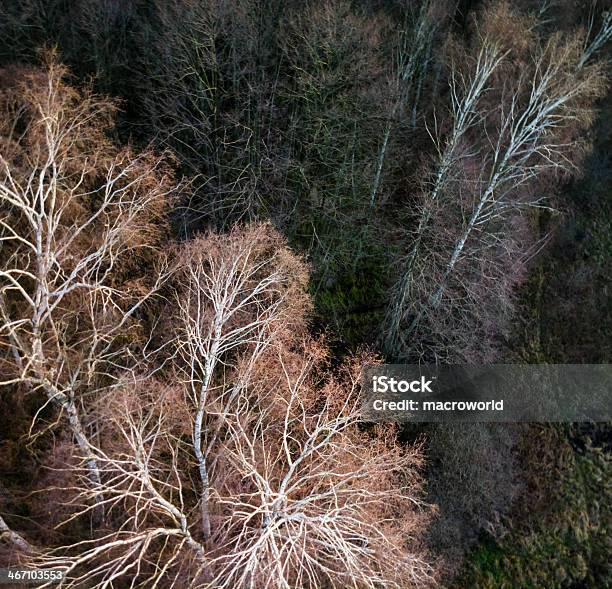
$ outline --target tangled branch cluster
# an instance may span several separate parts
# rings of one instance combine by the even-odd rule
[[[14,551],[28,564],[65,570],[65,587],[145,586],[150,587],[387,587],[425,584],[432,572],[417,544],[426,509],[420,498],[419,448],[399,448],[393,431],[363,429],[359,416],[359,375],[365,356],[334,372],[329,369],[325,344],[308,336],[308,273],[303,262],[291,253],[278,233],[265,223],[236,228],[226,235],[204,234],[185,244],[164,248],[166,207],[177,188],[165,158],[114,147],[107,137],[114,106],[87,91],[77,92],[65,83],[66,72],[50,55],[46,71],[19,71],[15,84],[2,94],[3,121],[0,196],[3,200],[0,298],[3,385],[16,399],[28,397],[40,405],[27,433],[34,443],[57,431],[68,454],[67,464],[53,472],[53,487],[38,489],[41,494],[61,491],[64,507],[57,520],[50,545],[31,543],[0,520]]]

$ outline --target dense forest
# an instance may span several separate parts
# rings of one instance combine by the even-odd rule
[[[602,588],[612,585],[611,433],[609,424],[371,424],[361,418],[361,373],[367,364],[604,363],[612,362],[612,241],[610,53],[612,6],[607,0],[0,0],[0,568],[61,569],[64,588],[270,588]]]

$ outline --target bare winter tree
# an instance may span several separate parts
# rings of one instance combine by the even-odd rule
[[[595,15],[592,13],[587,33],[585,47],[581,55],[577,65],[580,70],[597,52],[601,50],[612,37],[612,12],[609,11],[604,13],[601,25],[597,33],[591,38],[591,36],[594,26]]]
[[[142,41],[148,44],[145,69],[138,81],[143,88],[143,107],[151,134],[180,155],[182,164],[191,174],[200,177],[202,181],[181,210],[185,228],[189,232],[205,218],[212,219],[217,227],[230,227],[233,223],[258,219],[277,185],[279,152],[270,123],[277,113],[276,100],[277,80],[268,79],[264,66],[269,48],[274,46],[280,11],[272,4],[241,0],[230,4],[206,1],[173,0],[159,4],[155,12],[154,33]]]
[[[221,404],[228,412],[241,390],[249,381],[262,356],[270,345],[290,329],[303,326],[301,315],[308,304],[303,295],[308,279],[307,274],[282,245],[279,236],[263,224],[244,231],[235,230],[221,239],[217,236],[196,239],[186,247],[179,263],[183,270],[180,274],[181,289],[177,299],[179,331],[177,337],[178,354],[182,362],[178,363],[179,378],[187,385],[194,404],[195,414],[193,434],[193,445],[202,483],[202,526],[205,539],[212,534],[208,506],[209,477],[207,459],[217,440],[219,428],[207,418],[207,406]],[[231,386],[223,390],[222,379],[231,364],[231,356],[240,358],[240,372]]]
[[[97,88],[111,88],[126,100],[125,124],[115,128],[116,104],[85,88],[72,88],[67,70],[48,54],[42,69],[26,66],[0,68],[0,471],[0,564],[64,570],[63,588],[129,587],[227,589],[393,589],[434,585],[438,579],[423,538],[432,508],[423,501],[421,445],[399,441],[397,428],[364,423],[360,410],[362,367],[379,359],[366,352],[338,358],[323,337],[310,334],[310,318],[366,314],[378,323],[378,293],[386,287],[388,255],[402,253],[380,343],[397,360],[469,361],[493,358],[529,258],[543,246],[538,237],[558,185],[576,170],[588,146],[585,135],[607,80],[598,56],[612,35],[612,16],[574,35],[551,34],[553,5],[541,1],[528,17],[503,0],[484,4],[463,40],[450,35],[441,53],[435,48],[457,3],[444,0],[423,0],[414,11],[407,2],[354,3],[349,0],[297,3],[284,12],[282,2],[168,0],[145,7],[83,0],[70,22],[75,26],[61,51],[82,73],[98,71]],[[501,455],[512,475],[491,478],[486,465],[465,511],[487,504],[475,527],[491,523],[514,494],[513,433]],[[32,46],[26,29],[47,31],[41,18],[11,3],[5,13],[20,24],[0,27]],[[178,157],[115,144],[115,130],[174,149]],[[187,207],[173,207],[183,242],[172,239],[169,201],[183,191]],[[178,165],[203,180],[196,190],[175,182],[173,169]],[[292,252],[279,227],[308,254],[313,269]],[[449,83],[430,109],[422,98],[446,79]],[[484,447],[492,437],[486,429],[469,438]],[[439,456],[446,457],[448,439],[436,432]],[[402,21],[398,61],[390,66]],[[87,39],[94,55],[77,59]],[[497,502],[498,482],[511,489]],[[432,157],[425,161],[427,136],[430,132]],[[52,10],[68,23],[63,5]],[[437,106],[446,99],[450,108],[442,115]],[[315,317],[309,289],[317,294]],[[274,223],[252,222],[266,214]]]
[[[265,224],[222,235],[209,234],[194,240],[179,254],[175,278],[177,311],[168,322],[179,326],[165,336],[178,346],[168,362],[173,370],[159,369],[157,379],[167,373],[174,383],[127,374],[116,388],[101,395],[91,409],[99,424],[97,439],[88,446],[100,472],[101,484],[95,490],[78,479],[68,495],[74,508],[63,526],[96,509],[91,497],[100,496],[106,515],[105,526],[97,537],[49,549],[31,559],[38,566],[66,570],[65,587],[102,587],[128,579],[151,586],[216,587],[397,587],[427,585],[433,574],[418,540],[428,511],[421,499],[419,468],[422,456],[418,447],[399,448],[394,430],[362,431],[359,414],[360,367],[370,358],[358,358],[333,377],[329,374],[326,346],[308,338],[305,321],[309,305],[306,295],[307,273],[303,263],[291,254],[278,234]]]
[[[393,430],[360,431],[358,387],[360,362],[354,361],[341,375],[319,384],[321,349],[309,341],[295,354],[288,354],[277,344],[266,362],[274,377],[266,373],[242,387],[229,410],[221,403],[209,413],[224,423],[222,441],[207,455],[220,474],[210,479],[210,494],[216,502],[215,523],[210,538],[203,540],[196,488],[188,472],[199,465],[192,447],[187,441],[190,407],[180,388],[152,381],[122,388],[100,405],[99,416],[105,420],[101,438],[110,449],[92,448],[102,473],[102,491],[109,529],[95,539],[58,547],[31,558],[38,567],[60,568],[66,572],[65,587],[102,587],[128,579],[149,586],[265,588],[298,587],[398,587],[427,585],[434,574],[418,545],[427,507],[420,500],[420,449],[397,446]],[[82,485],[77,505],[87,505],[93,489]],[[72,517],[83,515],[81,508]]]
[[[502,104],[499,123],[500,131],[496,141],[490,143],[491,153],[487,158],[489,165],[488,176],[479,191],[479,197],[463,231],[453,250],[441,283],[432,296],[431,304],[434,309],[440,304],[448,279],[461,257],[467,241],[475,228],[500,218],[508,211],[523,206],[537,207],[542,205],[542,199],[519,201],[512,201],[511,193],[546,169],[569,168],[573,165],[567,154],[572,144],[560,143],[552,131],[583,113],[573,108],[576,98],[596,96],[601,92],[601,81],[598,74],[581,77],[571,75],[567,70],[568,65],[572,68],[577,46],[571,42],[563,44],[557,39],[552,39],[535,60],[535,74],[532,79],[519,78],[519,83]],[[521,108],[520,99],[526,91],[530,92],[527,105]]]
[[[390,354],[400,346],[400,329],[406,310],[406,306],[410,298],[416,270],[415,266],[420,252],[422,239],[441,197],[451,182],[451,170],[469,155],[459,150],[461,142],[466,133],[481,122],[482,116],[477,107],[481,95],[486,91],[491,75],[502,59],[502,54],[492,40],[485,38],[471,70],[464,74],[457,70],[451,70],[450,87],[452,128],[444,144],[438,143],[438,158],[434,180],[431,186],[424,195],[422,209],[409,253],[406,260],[399,280],[395,288],[387,315],[384,333],[384,347]]]
[[[129,580],[150,586],[252,586],[264,571],[277,571],[265,582],[271,587],[286,587],[288,578],[307,588],[325,580],[337,586],[345,581],[369,587],[407,580],[422,583],[431,573],[423,559],[409,552],[405,532],[417,534],[421,520],[417,448],[403,453],[393,445],[393,435],[359,433],[355,377],[342,383],[324,377],[326,349],[307,338],[308,271],[268,224],[236,229],[226,235],[204,235],[181,247],[171,265],[159,253],[165,199],[172,189],[170,174],[160,157],[115,149],[105,136],[113,117],[112,105],[87,92],[78,92],[65,85],[66,71],[50,58],[47,71],[19,71],[16,85],[2,94],[2,105],[8,116],[2,122],[2,287],[2,384],[41,398],[67,416],[67,428],[77,445],[81,468],[53,475],[68,514],[58,527],[82,530],[84,517],[95,515],[96,530],[61,545],[32,551],[24,537],[1,521],[3,534],[36,567],[64,569],[66,587],[106,587]],[[287,555],[286,571],[280,571],[274,553],[244,538],[245,531],[255,539],[263,522],[270,528],[262,534],[265,547],[278,546],[278,530],[287,523],[295,544]],[[156,294],[163,292],[169,302],[158,332],[149,333],[142,314]],[[272,518],[243,517],[241,505],[250,505],[266,475],[273,494],[256,513],[270,512]],[[286,457],[269,474],[258,460],[260,447]],[[239,577],[232,565],[245,562],[245,550],[261,560],[260,568]],[[276,513],[314,514],[302,537],[294,533],[297,517],[278,517]],[[305,538],[308,564],[303,570],[293,553]],[[396,527],[387,520],[401,503],[406,517]],[[319,556],[331,562],[334,555],[350,557],[350,561],[314,566]],[[393,553],[402,566],[384,567]],[[303,507],[288,509],[283,494]],[[357,459],[363,447],[367,461]]]
[[[161,226],[153,225],[160,220],[166,194],[171,190],[163,161],[147,153],[137,157],[128,149],[116,150],[105,136],[112,119],[113,105],[87,92],[79,93],[65,84],[66,71],[50,56],[46,72],[3,71],[4,77],[17,78],[1,94],[3,114],[0,161],[1,234],[0,299],[3,386],[21,387],[32,395],[42,391],[48,402],[57,407],[66,419],[81,455],[87,458],[88,474],[95,488],[101,484],[99,464],[90,447],[91,428],[84,402],[100,390],[113,385],[116,373],[132,369],[136,362],[139,310],[158,288],[165,274],[162,263],[152,280],[143,279],[135,269],[154,253]]]
[[[585,65],[584,57],[593,45],[585,45],[579,35],[566,39],[556,35],[541,43],[528,23],[524,23],[527,37],[534,36],[529,46],[534,57],[524,59],[525,46],[506,45],[511,64],[522,63],[513,76],[496,79],[496,89],[471,118],[475,127],[461,163],[460,176],[447,183],[448,199],[437,207],[434,232],[427,243],[419,236],[423,228],[421,224],[408,259],[408,268],[418,265],[425,269],[419,276],[419,291],[411,294],[408,287],[415,284],[414,270],[402,275],[389,314],[387,344],[400,356],[416,343],[428,338],[421,329],[424,319],[430,328],[436,322],[444,332],[455,319],[462,323],[470,321],[469,305],[480,306],[478,291],[505,284],[502,273],[512,274],[508,264],[530,254],[530,248],[516,233],[521,214],[526,208],[541,208],[550,206],[538,183],[548,175],[570,172],[581,149],[580,132],[591,123],[591,103],[600,95],[605,84],[601,64]],[[503,3],[485,16],[484,30],[494,34],[501,14],[512,15]],[[472,281],[483,281],[475,275],[468,277],[460,272],[468,258],[470,268],[483,268],[484,276],[490,276],[489,286],[484,289]],[[459,216],[453,218],[453,201],[459,204]],[[432,216],[425,211],[420,218],[430,220]],[[481,305],[479,315],[487,315]]]
[[[276,361],[283,367],[284,382],[275,390],[250,398],[245,391],[235,404],[235,412],[227,416],[230,435],[226,444],[230,467],[241,481],[240,487],[232,485],[228,494],[219,499],[228,511],[221,528],[224,541],[212,561],[215,572],[214,582],[221,587],[376,587],[418,586],[431,580],[431,569],[421,556],[407,550],[407,539],[412,539],[421,522],[417,480],[411,477],[401,479],[414,468],[419,459],[414,450],[402,450],[392,442],[393,431],[382,437],[359,432],[358,364],[347,369],[343,380],[329,380],[321,393],[313,390],[312,372],[317,363],[307,356],[295,367],[286,367],[280,354]]]
[[[99,536],[70,545],[58,546],[32,558],[32,563],[41,568],[62,569],[65,574],[64,587],[105,587],[131,579],[147,586],[195,586],[200,586],[207,566],[205,546],[191,533],[186,493],[190,491],[184,471],[190,468],[188,445],[180,440],[187,433],[188,416],[183,394],[152,379],[144,383],[127,383],[97,404],[97,417],[102,421],[100,437],[106,450],[99,446],[89,446],[101,473],[101,486],[97,489],[81,485],[68,490],[75,493],[73,514],[63,525],[90,512],[93,497],[103,497],[107,526]]]
[[[391,107],[388,120],[384,128],[375,168],[375,173],[370,194],[370,208],[374,208],[383,178],[384,168],[392,132],[398,117],[411,107],[413,127],[416,121],[416,115],[419,97],[430,60],[431,47],[435,31],[435,25],[432,17],[429,13],[431,8],[431,3],[427,1],[422,4],[412,31],[408,32],[402,30],[400,45],[398,49],[398,61],[395,84],[395,92],[397,96]]]

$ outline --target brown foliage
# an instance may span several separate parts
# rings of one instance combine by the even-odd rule
[[[367,358],[357,358],[335,375],[330,371],[328,346],[309,337],[308,269],[269,223],[237,227],[226,234],[205,233],[162,254],[166,200],[173,189],[170,170],[162,157],[115,147],[108,137],[115,106],[86,90],[78,91],[65,84],[67,72],[50,56],[45,70],[13,70],[14,81],[1,96],[9,125],[4,126],[0,191],[3,201],[2,299],[4,384],[46,400],[44,411],[56,444],[41,446],[42,432],[29,439],[46,462],[46,472],[29,504],[32,515],[47,520],[28,562],[41,567],[62,567],[67,573],[67,586],[99,586],[127,581],[165,586],[266,587],[385,587],[427,583],[432,573],[416,540],[425,522],[420,498],[420,449],[399,447],[394,430],[364,430],[359,419],[359,374]],[[156,296],[168,303],[153,326],[142,312]],[[11,534],[17,546],[22,536]]]
[[[254,225],[222,235],[208,234],[189,242],[178,252],[175,274],[176,310],[166,332],[175,349],[159,372],[174,381],[172,385],[155,378],[126,380],[90,409],[99,423],[98,440],[91,450],[102,474],[99,487],[81,486],[82,515],[96,508],[93,497],[101,497],[106,519],[98,537],[79,545],[68,545],[46,552],[40,564],[66,567],[74,583],[102,583],[135,567],[138,582],[223,587],[398,587],[426,584],[433,574],[422,554],[419,538],[426,520],[418,473],[422,460],[419,448],[398,446],[394,429],[364,430],[359,418],[359,383],[361,367],[374,358],[357,357],[338,371],[330,374],[325,343],[310,339],[305,328],[310,306],[306,294],[307,272],[302,262],[290,253],[280,236],[268,225]]]
[[[67,71],[48,54],[46,70],[13,68],[2,73],[13,81],[4,87],[0,98],[3,113],[1,182],[3,203],[2,308],[7,326],[3,335],[8,340],[4,348],[14,350],[4,364],[18,379],[28,380],[31,370],[39,372],[30,378],[42,379],[42,371],[55,371],[49,380],[62,388],[82,369],[91,378],[98,358],[91,357],[94,348],[99,354],[109,352],[115,338],[127,347],[142,337],[137,322],[130,319],[130,311],[149,295],[155,283],[155,269],[159,264],[159,243],[165,234],[164,211],[172,173],[162,159],[147,151],[137,156],[128,148],[118,149],[108,139],[115,106],[87,90],[79,91],[66,84]]]
[[[146,340],[142,311],[164,279],[163,257],[159,255],[159,244],[167,234],[165,219],[167,196],[172,189],[172,173],[165,159],[147,151],[137,156],[129,147],[118,148],[109,140],[115,108],[111,102],[92,93],[90,89],[77,90],[67,83],[68,73],[51,52],[44,56],[44,68],[11,67],[2,71],[0,147],[0,234],[3,242],[0,251],[0,369],[3,387],[9,387],[17,401],[25,395],[35,400],[36,408],[31,414],[32,425],[22,424],[21,434],[31,437],[30,442],[59,426],[58,455],[67,454],[66,465],[75,451],[71,438],[77,443],[79,456],[87,458],[90,481],[99,483],[99,473],[89,447],[89,438],[98,425],[90,419],[88,402],[113,383],[121,372],[134,369],[142,360],[142,350]],[[39,447],[47,450],[52,438]]]

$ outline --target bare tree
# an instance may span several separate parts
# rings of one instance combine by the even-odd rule
[[[259,218],[270,197],[278,171],[275,167],[279,158],[271,126],[276,110],[277,80],[269,79],[261,62],[267,54],[266,45],[273,45],[280,12],[269,4],[243,0],[231,3],[173,0],[159,4],[152,20],[154,34],[142,41],[149,44],[142,75],[138,81],[143,88],[142,103],[146,115],[145,123],[159,142],[180,154],[182,163],[191,175],[201,177],[202,181],[181,209],[185,230],[189,232],[200,225],[202,218],[212,219],[216,226],[228,228],[234,223],[251,221]]]
[[[147,586],[224,587],[308,587],[331,586],[396,587],[427,584],[434,574],[418,541],[429,508],[421,501],[420,476],[421,454],[418,446],[400,448],[393,428],[361,431],[359,389],[361,365],[373,358],[357,358],[335,376],[328,374],[326,345],[308,338],[305,324],[307,273],[301,261],[290,253],[280,236],[267,225],[258,225],[223,236],[208,234],[184,246],[175,269],[176,312],[167,325],[179,324],[166,338],[178,347],[169,359],[173,371],[158,370],[172,379],[174,384],[127,373],[116,388],[99,395],[91,410],[99,424],[97,442],[88,446],[102,477],[97,489],[79,482],[66,494],[75,508],[63,525],[93,511],[92,496],[101,497],[107,524],[97,537],[49,549],[32,559],[37,566],[65,570],[64,587],[107,586],[127,577]]]
[[[462,159],[469,155],[459,149],[463,138],[469,131],[481,123],[482,114],[477,107],[482,94],[486,91],[492,74],[503,58],[502,52],[491,39],[484,39],[473,65],[467,74],[463,74],[459,68],[452,68],[450,80],[451,112],[452,128],[444,143],[437,139],[438,158],[435,167],[435,175],[432,185],[424,195],[422,209],[409,253],[406,259],[398,282],[395,287],[387,315],[384,333],[384,348],[391,353],[398,348],[401,324],[406,311],[406,305],[410,301],[415,274],[415,265],[421,249],[423,238],[439,200],[452,181],[451,174],[453,167],[460,164]]]
[[[193,447],[198,463],[202,485],[201,506],[204,538],[210,538],[211,528],[208,510],[209,478],[207,459],[218,437],[218,427],[205,418],[210,404],[221,404],[228,412],[241,390],[248,382],[260,359],[270,344],[279,338],[283,331],[304,323],[297,313],[309,306],[303,295],[307,281],[307,274],[283,248],[281,239],[266,224],[243,231],[235,230],[229,235],[196,239],[185,248],[185,253],[180,259],[180,265],[184,268],[179,279],[181,286],[177,299],[179,330],[176,343],[181,362],[178,366],[179,377],[187,385],[194,402]],[[227,370],[231,355],[240,355],[240,372],[231,386],[224,389],[219,380]],[[208,441],[203,448],[204,437]]]
[[[590,40],[594,25],[594,13],[591,17],[586,37],[586,42],[584,50],[581,55],[577,65],[578,69],[584,67],[594,54],[601,50],[604,46],[612,37],[612,12],[608,11],[603,14],[603,18],[601,26],[596,35]]]
[[[200,468],[192,447],[186,440],[190,423],[190,404],[179,385],[170,386],[157,381],[130,383],[100,401],[97,412],[104,425],[99,439],[109,449],[92,448],[102,474],[102,493],[108,526],[98,537],[51,549],[30,558],[40,568],[60,568],[65,571],[64,587],[105,587],[124,579],[149,586],[265,588],[298,587],[396,587],[428,585],[434,574],[418,542],[429,509],[422,501],[418,471],[422,460],[419,447],[399,447],[394,429],[361,432],[359,413],[360,367],[366,358],[356,359],[336,377],[320,382],[321,350],[310,341],[290,355],[277,341],[266,362],[267,370],[240,389],[229,409],[222,403],[209,408],[208,421],[223,420],[223,437],[207,456],[220,472],[209,480],[215,501],[215,525],[208,540],[202,541],[201,517],[193,517],[199,502],[190,470]],[[90,511],[93,489],[84,484],[70,490],[77,491],[76,510],[66,523]]]
[[[339,380],[329,380],[321,393],[313,390],[312,372],[317,363],[306,355],[297,370],[286,367],[280,354],[277,360],[284,369],[284,382],[274,391],[266,392],[272,399],[242,394],[235,404],[235,413],[226,415],[230,433],[226,445],[228,460],[242,484],[231,488],[219,501],[229,510],[222,527],[224,541],[213,555],[214,582],[220,587],[254,587],[269,588],[292,587],[395,587],[425,584],[431,580],[432,570],[422,556],[410,552],[405,543],[421,525],[418,481],[413,478],[400,479],[417,466],[419,458],[414,449],[402,450],[392,442],[394,432],[378,437],[359,432],[358,362]]]
[[[390,577],[384,563],[376,561],[380,553],[397,556],[401,565],[396,577],[422,583],[431,572],[423,559],[405,552],[404,535],[392,525],[382,533],[385,517],[376,520],[377,509],[400,503],[406,511],[405,525],[418,527],[418,484],[398,494],[397,479],[402,468],[408,471],[418,463],[417,453],[402,454],[375,437],[369,441],[380,449],[370,461],[358,461],[358,375],[343,383],[330,383],[320,394],[312,377],[323,350],[309,342],[296,345],[305,335],[307,273],[269,226],[262,225],[234,231],[228,236],[205,236],[188,245],[179,263],[178,288],[177,376],[186,386],[194,407],[192,442],[201,482],[199,503],[202,534],[208,548],[211,583],[224,587],[296,586],[315,587],[323,578],[334,584],[353,583],[381,587]],[[374,478],[387,487],[380,492],[365,482]],[[321,407],[317,406],[317,394],[328,397]],[[329,454],[339,454],[324,465]]]
[[[393,128],[397,123],[397,119],[407,107],[412,106],[412,124],[415,125],[418,102],[419,97],[430,59],[431,46],[435,31],[435,25],[429,12],[431,8],[429,0],[422,3],[413,31],[407,32],[403,30],[400,36],[400,46],[398,50],[398,61],[395,84],[396,98],[393,102],[383,133],[375,168],[375,173],[370,192],[370,208],[374,207],[382,181],[385,162]],[[407,103],[412,98],[412,105]]]
[[[99,464],[91,449],[87,412],[82,405],[85,398],[114,383],[117,371],[130,370],[136,363],[136,342],[138,335],[137,313],[165,279],[163,262],[152,281],[129,277],[130,271],[154,251],[159,229],[152,224],[160,219],[166,194],[171,190],[163,160],[146,153],[137,158],[127,149],[119,151],[104,137],[112,117],[113,105],[88,93],[81,94],[63,83],[67,72],[50,56],[45,73],[27,72],[2,95],[3,109],[10,121],[3,127],[0,161],[1,234],[0,299],[1,332],[6,377],[1,386],[22,386],[30,392],[43,392],[49,403],[56,405],[65,416],[81,454],[87,458],[88,474],[95,488],[101,484]],[[13,121],[27,120],[25,132],[18,132]]]
[[[415,281],[414,270],[401,275],[388,317],[387,349],[400,356],[425,337],[420,328],[425,317],[429,326],[451,322],[463,323],[466,331],[473,313],[467,307],[482,305],[481,277],[460,274],[461,261],[469,257],[472,268],[482,267],[486,276],[491,276],[490,284],[504,286],[503,273],[513,273],[505,263],[513,258],[518,261],[532,255],[538,244],[518,245],[522,238],[510,229],[526,208],[551,208],[547,196],[538,191],[538,182],[548,174],[570,173],[580,149],[579,131],[591,123],[591,103],[601,94],[604,84],[601,64],[581,65],[590,45],[584,46],[580,35],[565,39],[556,34],[542,44],[526,22],[525,29],[534,39],[518,49],[511,45],[506,49],[512,57],[509,66],[514,75],[504,77],[496,76],[496,86],[490,100],[483,102],[472,119],[474,127],[462,157],[458,176],[445,184],[447,199],[436,208],[435,218],[428,214],[426,205],[420,219],[435,223],[435,232],[424,244],[419,231],[408,258],[408,267],[421,266],[423,273]],[[501,13],[508,10],[506,4],[486,15],[484,29],[495,34]],[[452,282],[456,287],[447,299],[447,310],[442,309],[445,294]],[[519,53],[532,46],[533,57],[525,58]],[[455,216],[453,202],[458,203],[460,216]],[[502,75],[505,70],[499,60],[496,65]],[[415,282],[419,283],[418,288],[410,292]],[[481,306],[480,316],[487,315]]]
[[[574,144],[561,142],[553,131],[583,114],[576,106],[576,99],[597,97],[601,93],[602,83],[600,71],[596,68],[582,76],[577,75],[578,69],[583,67],[583,59],[590,46],[580,55],[576,65],[576,41],[563,42],[554,37],[543,49],[535,61],[533,77],[520,77],[517,86],[501,104],[498,139],[490,144],[491,151],[486,160],[488,165],[487,178],[479,189],[479,197],[463,231],[454,247],[440,283],[431,298],[430,304],[434,309],[439,306],[448,281],[462,255],[467,242],[474,230],[501,218],[509,212],[525,206],[534,207],[546,206],[542,197],[529,200],[516,200],[511,197],[519,187],[547,169],[571,168],[572,164],[569,153]],[[528,91],[528,100],[526,106],[521,106],[521,97]]]
[[[38,567],[64,570],[63,587],[108,587],[120,580],[131,579],[150,587],[165,586],[200,586],[208,566],[205,546],[190,532],[184,485],[187,481],[182,472],[190,466],[188,446],[179,439],[183,427],[178,418],[187,416],[181,396],[162,384],[150,380],[145,384],[131,383],[109,395],[99,405],[98,417],[104,421],[102,439],[107,442],[110,450],[89,446],[101,473],[102,484],[97,490],[86,486],[77,486],[69,490],[78,493],[73,502],[78,508],[64,524],[91,511],[92,497],[102,496],[108,522],[113,527],[104,530],[99,537],[46,550],[42,555],[33,557],[32,562]]]

